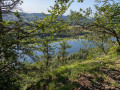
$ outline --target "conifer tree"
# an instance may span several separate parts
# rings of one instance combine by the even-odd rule
[[[44,40],[43,38],[40,46],[40,51],[44,54],[41,56],[42,58],[43,61],[44,59],[46,66],[47,69],[50,65],[50,62],[54,54],[54,49],[50,44],[52,40],[51,38],[47,36],[46,38],[45,36]]]
[[[66,59],[65,58],[68,54],[69,53],[65,50],[72,47],[69,45],[64,41],[61,43],[60,44],[60,48],[58,49],[60,49],[58,53],[58,55],[61,57],[62,63],[63,66],[66,62]]]

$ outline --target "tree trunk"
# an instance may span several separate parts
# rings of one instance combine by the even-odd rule
[[[116,39],[116,40],[118,44],[118,50],[116,51],[120,52],[120,39],[116,32],[114,31],[113,30],[113,34]]]
[[[117,36],[116,38],[119,46],[117,51],[120,52],[120,40]]]
[[[117,34],[116,33],[115,31],[114,33],[119,46],[118,48],[118,52],[120,52],[120,40]]]
[[[0,2],[0,33],[2,33],[2,31],[3,25],[1,24],[3,20],[2,19],[2,12],[1,1]]]

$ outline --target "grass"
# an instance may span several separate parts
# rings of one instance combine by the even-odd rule
[[[102,55],[96,58],[94,58],[82,61],[79,62],[79,60],[65,65],[64,66],[60,66],[57,68],[51,68],[48,72],[44,72],[47,70],[41,70],[43,71],[42,73],[38,71],[40,70],[45,66],[43,65],[42,67],[42,64],[38,63],[33,64],[28,67],[29,68],[33,67],[27,74],[27,75],[21,77],[25,77],[24,82],[24,86],[28,88],[29,87],[36,85],[41,89],[54,90],[75,90],[80,89],[87,90],[92,89],[90,90],[99,89],[99,90],[101,89],[105,90],[106,88],[111,89],[111,88],[115,88],[115,89],[120,86],[120,85],[117,81],[119,77],[118,77],[120,73],[119,71],[120,67],[120,63],[118,63],[116,64],[117,61],[119,56],[118,53],[114,52],[115,51],[111,51],[107,54],[109,55]]]
[[[104,83],[103,83],[104,85],[107,81],[108,82],[111,84],[111,87],[117,87],[118,85],[118,83],[114,80],[102,71],[102,69],[109,70],[107,71],[114,69],[119,68],[119,66],[120,64],[116,66],[115,63],[117,60],[117,54],[115,53],[116,54],[108,55],[104,55],[93,60],[91,60],[93,59],[80,62],[77,62],[73,64],[69,65],[61,66],[61,67],[54,70],[53,69],[52,76],[53,77],[54,77],[53,81],[55,81],[54,86],[58,86],[59,87],[58,90],[72,90],[77,88],[81,85],[76,84],[78,83],[73,81],[76,80],[77,81],[81,76],[85,74],[86,75],[94,76],[93,77],[92,81],[91,79],[91,84],[99,82],[101,85],[103,81]],[[60,86],[59,83],[62,83]],[[95,87],[94,84],[93,86]],[[72,81],[70,81],[71,79]]]
[[[100,72],[95,70],[98,70],[100,68],[109,68],[107,67],[112,65],[113,67],[114,62],[117,60],[116,55],[115,53],[114,55],[110,55],[99,58],[97,58],[94,60],[90,59],[92,60],[86,60],[79,63],[79,62],[74,63],[74,64],[62,66],[60,68],[56,69],[54,73],[56,74],[56,75],[60,73],[61,74],[65,73],[63,72],[73,71],[70,73],[74,73],[74,75],[76,70],[78,74],[79,73],[84,72],[90,73],[95,72],[93,71],[98,72]]]

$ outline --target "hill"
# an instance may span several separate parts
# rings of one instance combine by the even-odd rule
[[[40,63],[35,63],[28,66],[30,67],[26,68],[30,70],[29,71],[27,75],[22,75],[23,78],[24,76],[24,81],[25,81],[23,86],[27,86],[27,90],[64,90],[120,90],[120,54],[111,51],[107,54],[109,55],[102,55],[98,57],[97,58],[80,61],[75,62],[75,61],[63,66],[61,66],[55,69],[50,70],[43,75],[42,71],[41,74],[39,73],[43,66],[42,67]],[[36,69],[36,73],[35,71]],[[40,78],[41,77],[43,78]]]
[[[30,21],[35,19],[35,18],[43,20],[45,17],[46,16],[41,13],[20,13],[20,14],[25,20],[29,20]],[[11,13],[3,15],[3,19],[5,20],[9,20],[9,21],[13,20],[17,20],[17,18],[12,14],[14,13]],[[68,20],[68,17],[66,16],[62,16],[62,19],[67,20]],[[48,14],[49,16],[51,15],[49,14]]]

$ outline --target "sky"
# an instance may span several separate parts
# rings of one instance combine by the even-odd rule
[[[44,12],[44,13],[48,14],[48,8],[49,10],[51,5],[52,7],[54,4],[54,0],[23,0],[24,3],[23,4],[19,6],[19,10],[20,8],[23,12],[28,13],[40,13]],[[80,8],[83,8],[84,10],[89,7],[91,7],[94,13],[96,11],[94,7],[95,2],[93,1],[95,0],[84,0],[84,2],[82,3],[78,3],[77,0],[74,0],[74,1],[64,15],[68,15],[70,12],[70,10],[74,10],[79,11]]]

